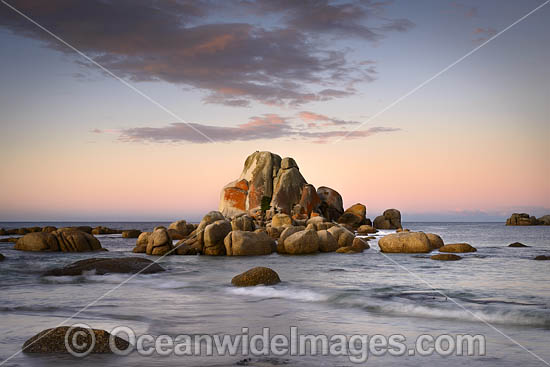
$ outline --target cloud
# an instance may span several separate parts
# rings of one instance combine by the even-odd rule
[[[116,74],[134,81],[160,81],[196,88],[205,93],[204,102],[239,107],[246,107],[253,101],[271,105],[285,105],[298,106],[305,103],[345,97],[356,93],[355,83],[374,81],[376,72],[375,65],[356,62],[348,58],[349,50],[336,42],[326,42],[325,35],[379,42],[390,32],[409,30],[413,24],[405,19],[387,19],[381,15],[386,4],[361,0],[349,1],[309,0],[299,1],[281,0],[229,1],[141,0],[94,0],[80,1],[52,0],[40,2],[29,0],[12,0],[11,4],[36,21]],[[8,29],[19,35],[44,41],[49,47],[70,54],[74,52],[7,7],[3,5],[0,9],[0,27]],[[80,60],[76,54],[74,60],[87,67],[96,67]]]
[[[475,29],[473,33],[479,37],[475,39],[474,38],[474,42],[479,43],[483,42],[487,40],[496,34],[497,32],[496,30],[490,27],[486,28],[481,28],[479,27]]]
[[[323,127],[331,126],[335,126],[356,125],[361,123],[357,121],[349,121],[332,118],[319,114],[307,111],[303,111],[298,114],[299,118],[308,124],[308,127],[320,126]]]
[[[174,123],[161,127],[136,127],[118,130],[120,140],[126,142],[147,142],[168,143],[173,142],[206,143],[210,142],[196,130],[201,132],[216,142],[222,142],[245,141],[265,139],[298,139],[312,141],[316,143],[326,143],[332,138],[344,136],[349,139],[367,137],[378,133],[399,131],[400,129],[388,127],[373,127],[368,129],[355,131],[347,137],[348,131],[341,128],[337,130],[327,130],[322,126],[312,126],[304,127],[299,124],[293,123],[293,118],[286,118],[273,113],[251,117],[248,122],[232,127],[225,127],[194,123],[189,124],[181,123]],[[95,128],[92,132],[99,133],[104,132]],[[327,118],[329,122],[341,120]],[[315,114],[308,112],[301,112],[305,114]],[[303,120],[301,113],[299,117]]]
[[[460,3],[456,2],[452,2],[451,5],[453,11],[467,18],[477,17],[478,13],[478,9],[479,8],[470,6]]]

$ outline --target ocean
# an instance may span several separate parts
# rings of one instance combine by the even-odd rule
[[[259,257],[168,256],[158,262],[169,271],[156,274],[131,276],[126,274],[100,275],[89,274],[75,277],[41,277],[44,271],[90,257],[148,256],[131,252],[136,240],[114,235],[97,235],[108,252],[90,253],[37,253],[14,251],[12,243],[0,243],[0,251],[6,258],[0,265],[0,308],[1,314],[0,363],[19,351],[26,340],[42,330],[53,327],[87,307],[64,325],[84,323],[94,328],[110,330],[117,326],[128,326],[138,334],[164,335],[240,334],[245,327],[252,336],[268,326],[272,334],[288,334],[291,327],[297,327],[300,334],[325,335],[403,335],[408,346],[414,344],[419,335],[484,335],[486,342],[485,356],[449,355],[369,355],[364,365],[389,366],[397,364],[404,366],[543,366],[550,358],[550,261],[533,261],[536,255],[550,255],[550,226],[508,227],[501,223],[404,223],[405,228],[439,234],[446,243],[467,242],[479,250],[474,253],[464,253],[461,261],[443,262],[431,260],[429,254],[381,254],[377,245],[377,238],[393,231],[381,231],[369,243],[371,248],[360,254],[323,253],[303,256],[286,256],[275,254]],[[276,366],[354,366],[348,357],[331,355],[277,356],[210,356],[142,356],[136,353],[125,356],[93,354],[81,359],[68,355],[33,355],[20,353],[5,362],[2,366],[101,366],[107,364],[122,366]],[[278,273],[282,282],[273,286],[238,288],[231,286],[232,277],[255,266],[268,266]],[[3,228],[39,226],[102,225],[110,228],[151,230],[155,226],[169,223],[0,223]],[[518,241],[531,247],[509,249],[508,244]]]

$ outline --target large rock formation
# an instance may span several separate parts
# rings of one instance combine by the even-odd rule
[[[541,216],[538,220],[535,216],[531,216],[526,213],[513,213],[510,218],[506,219],[506,226],[519,226],[542,225],[550,225],[550,215]]]
[[[383,215],[379,216],[375,218],[373,224],[374,228],[381,229],[397,229],[402,228],[401,219],[401,213],[396,209],[388,209],[384,211]]]
[[[271,207],[282,213],[291,214],[291,210],[295,204],[299,204],[302,194],[302,189],[307,182],[302,176],[296,163],[293,158],[284,158],[282,161],[281,166],[273,182],[273,194],[271,203]]]
[[[298,165],[294,159],[289,157],[281,159],[279,155],[269,152],[262,152],[258,151],[247,157],[241,174],[238,179],[229,183],[221,190],[219,210],[226,217],[231,218],[246,213],[254,216],[261,208],[262,200],[268,200],[271,207],[267,217],[269,220],[271,213],[282,213],[290,215],[296,219],[305,220],[314,213],[323,214],[328,220],[337,220],[343,213],[342,198],[336,191],[329,188],[323,187],[316,191],[314,186],[308,184],[300,172]]]
[[[13,249],[25,251],[45,251],[78,252],[83,252],[101,250],[102,248],[99,240],[92,235],[72,228],[63,228],[51,233],[45,232],[35,232],[29,233],[20,238]]]

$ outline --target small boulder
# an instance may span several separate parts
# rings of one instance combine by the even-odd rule
[[[402,228],[401,219],[401,213],[396,209],[386,209],[382,215],[377,217],[374,219],[373,226],[378,229],[395,229]]]
[[[515,242],[507,246],[510,247],[517,248],[526,247],[530,247],[528,246],[518,242]]]
[[[269,268],[265,267],[256,267],[249,270],[234,277],[231,281],[232,285],[242,287],[262,285],[273,285],[281,282],[281,281],[277,273],[273,270]]]
[[[284,240],[284,247],[285,253],[292,254],[309,254],[317,252],[319,249],[319,238],[315,230],[304,230],[293,234]]]
[[[99,240],[92,235],[88,233],[73,229],[60,229],[55,232],[54,233],[58,241],[60,250],[64,252],[83,252],[103,250]],[[44,231],[39,233],[44,234]]]
[[[134,249],[133,250],[134,253],[146,253],[149,238],[152,232],[142,232],[138,237],[136,241],[136,245]]]
[[[550,260],[550,256],[542,255],[538,255],[540,256],[537,256],[533,259],[536,260]]]
[[[204,243],[203,254],[211,256],[222,256],[226,254],[225,251],[224,238],[230,233],[232,229],[231,224],[228,220],[222,219],[224,220],[219,220],[206,226],[204,230]]]
[[[69,353],[66,346],[66,339],[71,340],[76,337],[76,345],[92,345],[92,339],[90,331],[94,334],[95,343],[91,353],[112,353],[110,346],[110,342],[111,334],[104,330],[96,329],[87,329],[80,327],[63,326],[44,330],[27,340],[22,347],[23,353],[39,353],[43,354],[56,353]],[[127,341],[115,335],[115,344],[119,350],[126,350],[130,345]],[[70,335],[66,335],[70,330]]]
[[[284,243],[285,239],[292,235],[292,234],[305,230],[305,226],[289,226],[291,227],[284,228],[277,242],[277,247],[276,251],[281,254],[285,254]]]
[[[172,240],[166,228],[162,227],[158,227],[148,236],[148,243],[146,249],[146,253],[149,255],[153,255],[162,256],[168,254],[173,248]]]
[[[337,241],[338,245],[338,247],[348,247],[353,245],[353,241],[355,237],[353,233],[347,229],[341,226],[333,226],[328,229],[328,230]]]
[[[286,226],[284,225],[290,226],[294,223],[292,223],[292,218],[288,215],[286,214],[280,213],[273,216],[271,224],[272,227],[281,227]]]
[[[123,230],[122,233],[122,238],[138,238],[142,232],[139,230]]]
[[[357,254],[361,252],[363,251],[361,251],[356,249],[351,246],[344,246],[346,247],[341,247],[336,250],[336,253],[353,254]]]
[[[231,221],[231,226],[233,231],[238,231],[236,230],[245,231],[249,231],[253,232],[256,228],[253,218],[247,215],[242,215],[235,218]]]
[[[376,233],[379,231],[370,225],[361,225],[357,230],[358,234],[369,234]]]
[[[478,250],[477,249],[470,245],[466,243],[457,243],[455,244],[449,244],[445,245],[440,248],[439,249],[440,252],[461,253],[471,252],[475,252]]]
[[[354,238],[354,239],[351,247],[356,251],[361,252],[365,250],[370,248],[368,241],[363,238],[357,237]]]
[[[421,232],[403,232],[386,235],[378,241],[381,252],[390,253],[429,253],[432,249],[431,244],[425,233]]]
[[[438,249],[445,245],[442,239],[439,235],[431,233],[426,233],[426,235],[430,241],[431,247],[434,251],[434,249]]]
[[[266,255],[270,254],[274,251],[276,244],[274,240],[264,232],[254,233],[256,232],[242,231],[238,230],[236,231],[232,231],[225,237],[224,242],[226,253],[229,256],[253,256]]]
[[[455,261],[463,259],[461,258],[463,257],[453,254],[436,254],[429,257],[433,260],[446,261]]]
[[[346,224],[352,227],[352,228],[356,228],[362,225],[366,224],[366,208],[364,204],[357,203],[346,210],[338,219],[338,223],[342,224]]]
[[[126,273],[133,274],[137,273],[146,274],[150,274],[164,271],[166,270],[156,263],[148,259],[139,257],[125,257],[121,258],[92,258],[78,261],[64,267],[52,269],[43,274],[43,276],[74,276],[81,275],[85,272],[94,270],[96,275],[102,275],[110,273]]]

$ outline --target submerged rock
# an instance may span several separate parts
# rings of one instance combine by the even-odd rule
[[[461,258],[463,257],[453,254],[436,254],[429,257],[433,260],[448,261],[455,261],[463,259]]]
[[[537,256],[533,259],[536,260],[550,260],[550,256],[542,255],[538,255],[540,256]]]
[[[123,230],[122,233],[122,238],[138,238],[142,232],[139,230]]]
[[[466,243],[457,243],[455,244],[449,244],[445,245],[440,248],[439,249],[440,252],[463,253],[470,252],[475,252],[478,250],[477,249],[470,245]]]
[[[281,281],[277,273],[273,270],[269,268],[265,267],[256,267],[249,270],[234,277],[231,281],[232,285],[241,287],[261,285],[273,285],[279,283]]]
[[[530,247],[528,246],[518,242],[515,242],[507,246],[510,247],[518,248],[525,247]]]
[[[3,261],[5,258],[5,256],[1,254],[0,255],[0,261]]]
[[[44,330],[27,340],[22,347],[23,353],[69,353],[66,346],[66,336],[69,331],[68,341],[76,338],[76,345],[92,345],[92,338],[90,333],[93,332],[95,338],[95,343],[91,353],[112,353],[109,342],[111,335],[107,331],[98,329],[87,329],[79,327],[75,327],[71,329],[70,325],[58,327]],[[115,335],[115,344],[119,350],[126,350],[130,345],[127,341]]]
[[[102,275],[110,273],[128,273],[133,274],[137,273],[146,274],[150,274],[164,271],[166,270],[156,263],[148,259],[139,257],[125,257],[121,258],[92,258],[78,261],[64,267],[51,269],[43,274],[43,276],[74,276],[81,275],[85,272],[94,270],[96,275]]]

